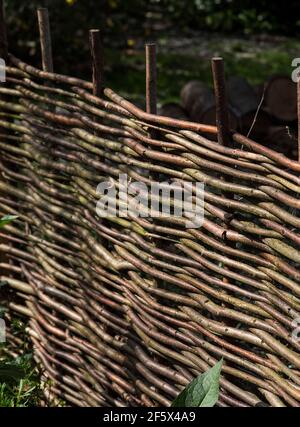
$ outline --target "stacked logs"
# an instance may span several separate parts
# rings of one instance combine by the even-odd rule
[[[263,85],[252,87],[245,78],[238,76],[233,76],[228,79],[227,86],[229,105],[230,124],[231,128],[251,137],[265,145],[292,158],[297,159],[297,104],[296,85],[288,76],[273,76]],[[202,82],[197,80],[192,80],[183,87],[180,94],[181,104],[166,104],[162,106],[160,114],[176,118],[189,119],[195,122],[211,124],[216,124],[215,98],[212,89]]]
[[[0,126],[8,132],[0,140],[1,162],[0,200],[1,214],[19,214],[18,220],[7,226],[9,244],[0,245],[9,259],[1,264],[1,282],[7,284],[19,302],[12,298],[9,307],[11,312],[28,317],[30,338],[33,344],[35,358],[43,368],[46,383],[51,380],[50,396],[77,406],[167,406],[191,379],[224,357],[218,406],[255,406],[261,401],[274,406],[300,406],[300,343],[296,332],[300,314],[300,222],[299,218],[300,164],[238,133],[230,135],[236,147],[225,147],[203,136],[204,132],[216,135],[216,127],[145,113],[106,87],[101,98],[91,95],[93,84],[74,78],[41,71],[10,55],[6,84],[0,91],[7,99],[0,102],[1,112]],[[96,211],[98,183],[109,181],[119,196],[122,189],[119,174],[127,174],[131,181],[138,181],[149,188],[153,175],[175,184],[205,182],[204,218],[202,228],[187,228],[187,217],[161,216],[143,217],[132,215],[99,217]],[[122,208],[122,199],[117,197],[117,207]],[[154,128],[157,136],[150,136]]]

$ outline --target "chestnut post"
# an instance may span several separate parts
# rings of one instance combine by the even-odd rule
[[[5,18],[4,1],[0,0],[0,51],[1,67],[2,65],[2,61],[4,61],[4,66],[6,66],[8,59],[8,47],[7,38],[6,25]],[[4,135],[8,133],[6,129],[2,127],[1,132]],[[1,96],[2,100],[6,101],[6,97],[2,94]],[[4,68],[2,77],[4,77],[6,72]],[[2,79],[5,81],[5,78]]]
[[[157,83],[156,60],[156,43],[148,43],[145,45],[146,63],[146,109],[147,113],[156,114],[157,112]]]
[[[156,56],[156,43],[145,43],[146,69],[146,112],[152,114],[157,114],[157,79]],[[154,129],[149,129],[149,136],[153,139],[157,139],[159,133]]]
[[[297,107],[298,125],[298,160],[300,163],[300,74],[298,74],[297,85]]]
[[[225,77],[224,64],[223,58],[219,57],[213,57],[212,60],[212,69],[214,89],[215,94],[216,114],[216,120],[218,140],[219,144],[226,146],[230,146],[230,141],[231,135],[229,125],[228,102],[227,98]],[[229,229],[231,220],[234,215],[229,213],[226,220],[223,225],[225,230]],[[227,193],[227,197],[230,199],[234,199],[234,194],[230,193]],[[235,244],[232,242],[227,242],[228,245],[235,247]],[[230,181],[230,177],[226,177],[226,181]],[[224,233],[224,238],[226,241],[226,231]],[[223,281],[227,281],[227,279],[223,277]],[[220,177],[223,179],[225,177]]]
[[[53,72],[53,65],[52,48],[51,35],[49,17],[48,8],[38,8],[37,11],[39,30],[41,50],[42,62],[42,66],[43,70],[49,72]]]
[[[100,97],[103,93],[104,83],[103,85],[104,79],[104,61],[103,48],[101,36],[101,33],[99,29],[91,29],[89,32],[89,37],[91,54],[92,58],[92,69],[93,91],[93,95]]]
[[[216,122],[218,133],[218,142],[223,145],[227,146],[229,143],[230,136],[229,121],[228,106],[226,88],[224,67],[224,63],[223,58],[219,57],[213,57],[212,60],[212,70],[214,87],[216,108]]]
[[[8,51],[7,32],[5,18],[4,1],[0,0],[0,57],[3,61],[6,66],[8,59]],[[1,252],[0,257],[0,263],[10,263],[11,265],[12,261],[5,252]],[[11,247],[12,243],[4,236],[0,238],[0,244],[5,244]],[[5,140],[5,135],[9,134],[8,130],[0,127],[2,136],[1,139]],[[6,101],[5,95],[1,94],[1,100]],[[3,181],[4,177],[2,173],[0,175],[0,180]],[[4,230],[3,234],[5,235],[8,232]],[[3,297],[3,294],[0,293],[0,297]],[[9,276],[12,276],[11,272]]]

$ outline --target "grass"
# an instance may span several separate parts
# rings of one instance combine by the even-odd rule
[[[10,323],[10,328],[11,334],[15,336],[18,342],[22,342],[22,348],[17,350],[24,352],[21,356],[13,358],[8,355],[10,342],[0,343],[0,407],[19,407],[38,406],[42,396],[42,392],[40,386],[40,379],[36,368],[33,363],[32,353],[28,353],[28,340],[25,333],[26,324],[20,319],[15,318]],[[17,218],[17,216],[7,215],[0,219],[0,228]],[[6,310],[4,306],[0,306],[0,318],[3,316]],[[5,293],[1,292],[2,299],[5,299]],[[1,282],[0,287],[6,286]]]
[[[20,317],[15,317],[10,322],[9,328],[11,333],[21,344],[18,349],[13,348],[14,351],[17,350],[20,356],[14,358],[9,355],[9,351],[12,347],[9,339],[4,343],[0,343],[0,407],[29,407],[40,406],[43,395],[41,387],[40,375],[33,359],[31,345],[25,330],[27,324]],[[0,306],[0,318],[6,310]]]
[[[14,359],[7,357],[2,358],[0,362],[0,407],[21,407],[40,406],[42,395],[42,391],[40,385],[40,379],[32,360],[32,354],[29,353]]]

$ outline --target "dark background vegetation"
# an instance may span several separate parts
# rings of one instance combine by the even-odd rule
[[[46,6],[50,8],[53,19],[56,24],[53,30],[54,40],[64,41],[68,51],[73,52],[76,47],[81,47],[85,51],[84,35],[90,27],[100,27],[111,37],[119,39],[121,35],[128,32],[132,35],[148,35],[155,32],[158,28],[156,24],[160,22],[164,26],[164,30],[177,31],[191,31],[195,30],[218,31],[230,33],[234,32],[247,35],[259,32],[265,32],[292,36],[300,33],[299,0],[286,1],[260,0],[121,0],[38,0],[31,1],[6,0],[6,7],[12,40],[20,40],[26,35],[27,43],[33,43],[36,35],[35,26],[35,11],[38,6]]]
[[[106,83],[131,98],[143,98],[144,86],[144,42],[148,40],[156,40],[158,44],[158,86],[159,100],[177,100],[181,85],[190,79],[199,78],[209,83],[211,79],[209,60],[214,54],[221,55],[226,59],[226,73],[244,75],[254,84],[260,83],[272,73],[290,73],[291,59],[300,54],[300,45],[297,38],[300,32],[300,5],[298,1],[242,0],[48,0],[32,1],[6,0],[6,10],[10,51],[21,58],[39,66],[40,62],[36,8],[40,6],[48,6],[50,13],[55,71],[90,79],[90,59],[88,39],[88,30],[92,28],[101,28],[104,37],[105,51]]]

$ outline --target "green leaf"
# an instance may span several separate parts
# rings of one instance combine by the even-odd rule
[[[0,279],[0,289],[3,287],[8,285],[8,282],[6,281],[1,281]]]
[[[27,353],[17,357],[11,362],[13,365],[20,366],[28,365],[28,361],[29,363],[32,359],[32,353]]]
[[[193,403],[197,400],[201,401],[204,397],[205,395],[204,389],[202,386],[201,382],[198,381],[199,377],[198,377],[191,381],[191,382],[177,397],[170,406],[175,407],[189,407],[200,406]]]
[[[222,358],[218,363],[204,374],[203,381],[203,387],[205,391],[205,396],[200,405],[200,407],[213,407],[216,403],[218,399],[219,395],[219,384],[220,376],[223,360]]]
[[[0,220],[0,228],[14,220],[18,218],[18,216],[16,215],[7,215],[3,216]]]
[[[219,395],[219,384],[221,369],[223,361],[223,357],[215,366],[211,368],[206,372],[200,375],[196,378],[191,381],[187,386],[177,397],[171,404],[172,407],[213,407],[216,403],[218,399]]]

